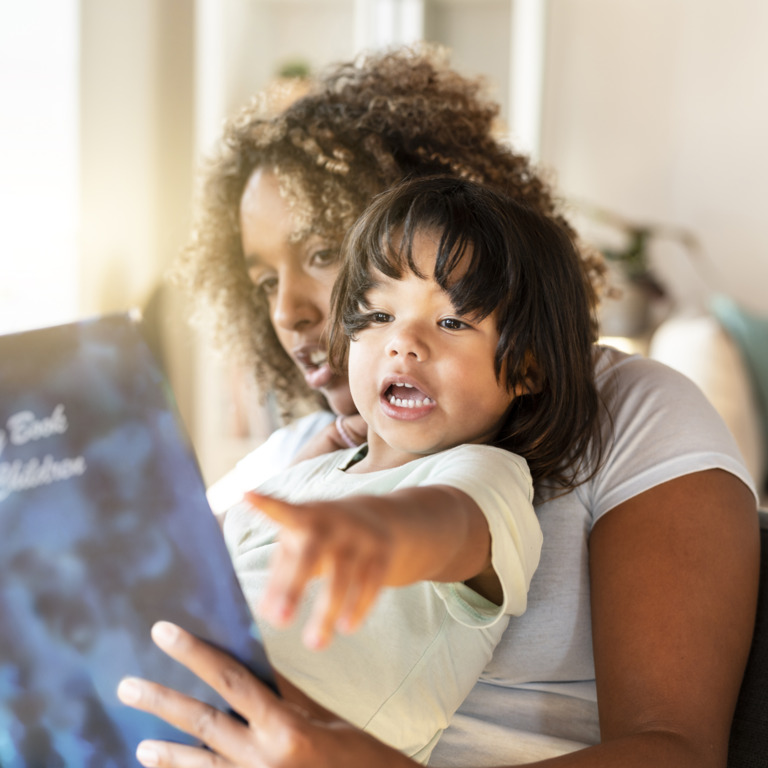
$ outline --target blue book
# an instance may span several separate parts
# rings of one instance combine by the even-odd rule
[[[149,628],[159,619],[168,619],[233,654],[274,688],[270,667],[232,566],[216,520],[207,504],[204,482],[163,371],[144,340],[139,318],[127,313],[0,337],[0,765],[4,768],[123,768],[137,764],[133,753],[141,738],[157,738],[194,744],[189,737],[154,717],[122,705],[115,696],[118,683],[126,674],[149,678],[226,709],[226,704],[209,687],[153,646]]]

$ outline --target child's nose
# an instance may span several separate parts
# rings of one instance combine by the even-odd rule
[[[414,358],[420,362],[425,361],[429,355],[428,345],[420,334],[417,333],[415,329],[402,329],[389,341],[387,352],[390,357],[395,357]]]

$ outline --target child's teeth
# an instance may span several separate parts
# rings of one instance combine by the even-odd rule
[[[430,398],[426,397],[421,400],[404,400],[391,395],[389,399],[390,404],[396,405],[397,407],[414,408],[418,408],[433,402]]]

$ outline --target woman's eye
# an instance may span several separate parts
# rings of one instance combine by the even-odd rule
[[[386,313],[382,312],[372,312],[369,316],[370,322],[380,324],[387,323],[392,321],[392,316]]]
[[[273,296],[277,291],[278,282],[277,277],[269,275],[256,280],[255,283],[256,287],[266,296]]]
[[[458,319],[448,317],[450,318],[445,318],[439,322],[440,326],[449,330],[460,330],[464,328],[469,328],[468,324]]]
[[[310,266],[320,267],[324,267],[332,265],[336,263],[338,256],[338,252],[333,249],[324,249],[313,252],[310,256],[309,260]]]

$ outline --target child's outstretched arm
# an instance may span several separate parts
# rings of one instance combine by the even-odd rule
[[[472,587],[497,603],[501,602],[501,586],[491,567],[491,537],[486,519],[479,507],[467,494],[449,486],[435,485],[402,489],[382,496],[352,496],[336,500],[294,504],[254,493],[246,493],[246,499],[281,525],[280,544],[271,565],[270,577],[260,608],[263,616],[278,626],[291,622],[308,580],[322,574],[326,579],[304,631],[305,642],[312,647],[324,647],[331,639],[334,631],[351,632],[359,626],[383,586],[400,586],[422,580],[447,581],[472,581]]]

